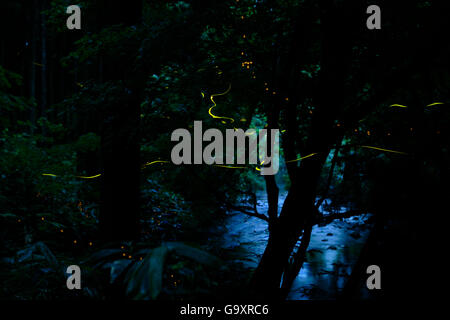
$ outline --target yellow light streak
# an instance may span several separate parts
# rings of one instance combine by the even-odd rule
[[[234,119],[232,118],[220,116],[215,115],[211,112],[213,108],[217,106],[217,105],[214,100],[214,97],[219,96],[226,95],[231,89],[231,83],[228,88],[225,92],[217,94],[214,94],[210,96],[210,100],[212,101],[214,105],[210,107],[209,111],[208,112],[211,117],[217,119],[224,119],[231,120],[231,123],[235,122],[234,121]]]
[[[398,104],[393,104],[389,106],[392,107],[396,107],[405,108],[409,108],[407,106]]]
[[[146,167],[156,163],[169,163],[169,161],[157,160],[156,161],[148,162],[142,166],[142,170],[143,169]],[[98,175],[88,176],[74,176],[74,177],[82,179],[94,179],[99,177],[103,175],[101,174],[96,174]],[[49,173],[43,173],[42,176],[47,176],[58,177],[58,175]]]
[[[442,105],[446,103],[440,102],[437,102],[430,104],[425,107],[429,107],[437,105]]]
[[[393,153],[405,155],[408,155],[408,153],[387,149],[376,147],[363,145],[359,147],[364,148],[376,150],[380,151]]]
[[[297,158],[299,159],[284,161],[287,163],[295,162],[311,157],[316,155],[319,153],[312,153],[308,155],[303,157]]]
[[[213,166],[226,168],[235,169],[244,169],[247,167],[240,167],[242,166],[237,167],[222,165],[213,165]]]
[[[254,168],[258,171],[261,171],[261,169],[257,167]],[[260,164],[261,165],[263,165],[265,161],[264,159]]]
[[[148,162],[145,164],[144,164],[142,168],[144,168],[153,164],[158,163],[169,163],[169,161],[159,160],[155,160],[157,161]]]
[[[96,174],[98,175],[90,176],[76,176],[77,178],[86,179],[92,179],[97,178],[101,176],[101,174]]]

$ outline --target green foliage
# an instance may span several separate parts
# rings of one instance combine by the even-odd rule
[[[0,136],[0,143],[2,147],[0,153],[0,165],[2,169],[0,177],[0,213],[3,219],[8,219],[8,224],[2,223],[1,231],[12,244],[16,245],[20,244],[24,235],[27,242],[32,239],[49,241],[60,246],[65,245],[61,240],[66,234],[66,242],[91,233],[96,222],[96,207],[88,203],[82,203],[83,195],[90,192],[91,186],[87,183],[76,178],[76,154],[72,145],[53,145],[49,147],[43,147],[41,141],[49,140],[39,135],[33,136],[26,133],[11,133],[6,128]],[[57,176],[46,176],[42,174],[53,174]],[[6,247],[5,254],[11,253]],[[67,239],[71,235],[72,239]]]
[[[168,252],[167,247],[159,247],[152,250],[148,254],[143,260],[136,263],[127,274],[125,278],[127,285],[126,293],[133,296],[137,299],[145,299],[145,298],[154,300],[160,293],[162,286],[162,276],[165,259]]]
[[[17,88],[21,86],[23,79],[19,74],[6,70],[4,67],[0,66],[0,128],[6,128],[13,129],[21,126],[25,122],[21,121],[14,121],[11,119],[17,119],[18,115],[22,114],[33,106],[33,102],[31,100],[13,93]]]
[[[135,249],[122,247],[124,249],[104,249],[92,255],[90,259],[90,263],[95,263],[96,267],[101,267],[110,271],[110,282],[114,284],[125,286],[125,292],[130,298],[142,300],[153,300],[158,298],[163,290],[166,292],[172,288],[174,283],[177,285],[176,279],[187,273],[192,273],[200,268],[215,269],[220,268],[222,264],[221,260],[207,252],[198,248],[179,242],[165,242],[161,246],[150,249],[142,249],[138,250],[138,247],[145,246],[144,243],[136,245]]]
[[[81,152],[85,152],[98,150],[100,146],[101,138],[96,134],[91,132],[80,136],[76,142],[74,146],[76,151]]]

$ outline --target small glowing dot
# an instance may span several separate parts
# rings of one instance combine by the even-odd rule
[[[340,123],[337,123],[337,127],[340,127],[341,126]]]
[[[272,92],[274,96],[276,93],[275,91]]]
[[[241,52],[241,55],[244,55],[244,52]]]
[[[391,136],[391,133],[387,133],[388,136]]]
[[[244,16],[241,16],[242,21],[244,18]]]
[[[121,249],[124,249],[124,246],[121,246]]]
[[[121,255],[126,256],[126,254],[124,253]]]
[[[286,96],[285,101],[289,101],[289,98],[287,97]]]
[[[77,240],[74,240],[73,243],[76,244],[77,244]]]
[[[143,259],[143,257],[141,257],[138,259],[142,261]]]
[[[92,246],[94,244],[91,242],[89,242],[89,246]]]
[[[264,89],[267,91],[270,89],[266,88]]]
[[[63,233],[65,231],[62,229],[60,229],[60,232]]]
[[[133,257],[130,255],[127,257],[130,259]]]
[[[41,217],[41,220],[44,221],[45,220],[44,217]]]
[[[18,219],[19,224],[21,221],[21,219]]]
[[[370,136],[371,134],[371,132],[369,131],[367,131],[367,135]]]
[[[246,37],[245,33],[243,36],[244,40]]]

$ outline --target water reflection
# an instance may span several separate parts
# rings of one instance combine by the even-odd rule
[[[325,226],[314,226],[307,254],[307,260],[299,274],[293,283],[288,299],[293,300],[316,299],[334,299],[338,293],[344,286],[367,238],[370,227],[367,221],[370,215],[364,215],[335,221]],[[261,219],[234,212],[227,218],[224,233],[220,236],[222,248],[232,250],[234,259],[248,267],[252,268],[256,267],[265,248],[268,237],[267,223]],[[262,193],[258,199],[258,212],[267,212],[267,200]],[[280,208],[283,202],[286,195],[282,195],[280,199]],[[335,208],[335,211],[345,211],[345,208]]]

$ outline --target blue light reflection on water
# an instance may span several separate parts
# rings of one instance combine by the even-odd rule
[[[364,215],[334,221],[326,226],[314,226],[308,251],[307,260],[292,286],[291,292],[288,296],[288,300],[321,299],[334,299],[339,291],[343,288],[365,242],[371,229],[367,221],[370,215]],[[220,236],[220,245],[225,249],[231,249],[234,253],[235,262],[240,262],[250,268],[256,267],[267,243],[268,236],[267,223],[261,219],[232,211],[226,220],[224,231]],[[264,194],[258,194],[258,211],[262,213],[267,211],[267,200]],[[280,210],[286,195],[280,195]],[[338,208],[339,211],[346,211],[346,208]]]

